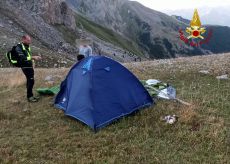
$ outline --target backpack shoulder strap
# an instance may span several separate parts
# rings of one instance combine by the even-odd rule
[[[15,47],[14,49],[16,53],[20,54],[18,55],[23,54],[26,56],[27,56],[27,51],[24,49],[22,44],[20,43],[18,43]],[[12,48],[12,50],[13,50],[13,49]]]

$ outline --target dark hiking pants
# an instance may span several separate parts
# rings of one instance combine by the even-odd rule
[[[31,68],[22,68],[22,70],[25,76],[26,76],[27,84],[26,83],[27,91],[27,98],[29,98],[33,96],[33,92],[34,80],[34,70],[31,66]]]

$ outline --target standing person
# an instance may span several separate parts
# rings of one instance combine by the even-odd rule
[[[36,102],[38,101],[38,97],[34,97],[33,92],[34,80],[34,76],[33,61],[31,60],[39,60],[42,58],[39,56],[32,56],[31,54],[31,50],[30,46],[31,42],[31,37],[28,35],[23,35],[21,39],[21,43],[18,44],[15,49],[17,54],[19,55],[20,62],[20,66],[25,76],[27,81],[26,85],[27,91],[27,98],[29,102]]]
[[[92,56],[92,49],[90,45],[89,45],[91,41],[88,39],[82,39],[81,41],[80,39],[79,53],[77,57],[78,61],[79,61],[87,57]]]

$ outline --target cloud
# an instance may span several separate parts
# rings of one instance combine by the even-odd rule
[[[131,0],[133,1],[137,1],[145,6],[155,10],[163,11],[166,10],[170,10],[187,9],[202,7],[213,7],[230,5],[230,0]]]

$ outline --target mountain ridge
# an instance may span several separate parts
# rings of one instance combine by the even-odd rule
[[[230,32],[230,28],[212,26],[214,29],[214,37],[217,40],[212,40],[210,44],[200,47],[192,47],[182,42],[179,38],[179,29],[185,29],[187,24],[160,12],[149,9],[136,2],[132,2],[127,0],[115,0],[111,2],[104,0],[43,0],[34,1],[20,0],[1,0],[0,5],[0,32],[3,34],[0,40],[1,53],[3,53],[19,40],[21,35],[27,33],[33,37],[36,49],[47,50],[52,51],[51,56],[55,59],[57,55],[62,56],[63,60],[67,55],[74,63],[76,60],[76,55],[78,51],[76,41],[81,38],[91,38],[95,54],[100,52],[121,62],[136,61],[137,58],[141,58],[144,60],[185,56],[202,55],[206,54],[228,52],[230,51],[229,43],[230,39],[227,37]],[[2,56],[0,62],[4,57]]]

